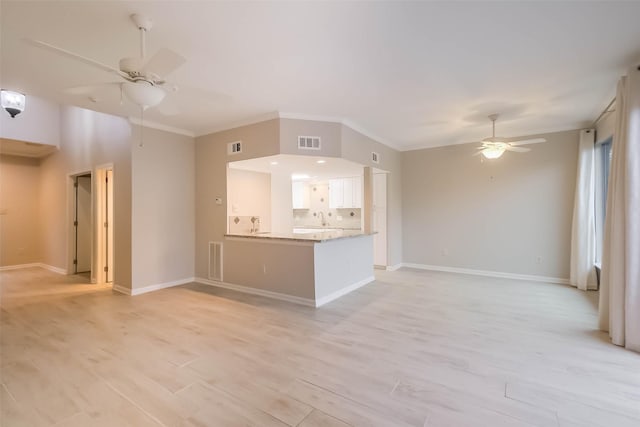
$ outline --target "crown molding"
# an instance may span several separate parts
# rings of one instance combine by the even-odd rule
[[[191,131],[171,126],[166,125],[159,123],[147,120],[141,120],[136,117],[130,116],[129,115],[128,119],[130,123],[140,126],[153,129],[159,130],[182,135],[194,138],[196,135]]]
[[[278,112],[273,111],[275,112],[271,112],[241,120],[235,121],[222,125],[211,128],[208,128],[204,131],[200,131],[195,134],[196,137],[198,137],[220,132],[254,124],[270,120],[279,118]]]

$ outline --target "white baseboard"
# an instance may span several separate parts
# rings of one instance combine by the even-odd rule
[[[560,284],[570,284],[569,279],[544,276],[518,274],[502,272],[469,269],[453,267],[428,265],[424,264],[408,263],[402,263],[402,267],[435,271],[447,272],[465,274],[489,277],[504,278],[519,280],[531,281]]]
[[[332,301],[372,282],[375,281],[375,277],[373,276],[367,278],[334,292],[326,296],[320,298],[316,298],[315,303],[315,307],[319,307]]]
[[[131,295],[131,289],[123,287],[119,285],[115,284],[113,284],[112,289],[117,292],[127,295]]]
[[[168,282],[151,285],[146,286],[141,288],[135,288],[131,290],[131,295],[134,296],[158,290],[167,288],[181,285],[194,282],[195,278],[191,276],[190,278],[186,278]]]
[[[68,270],[41,263],[29,263],[27,264],[23,264],[6,266],[0,267],[0,271],[4,271],[11,270],[28,268],[39,267],[59,274],[66,275]]]
[[[388,271],[395,271],[404,266],[403,265],[402,263],[401,263],[399,263],[391,266],[387,266],[386,269]]]
[[[316,303],[311,299],[294,296],[245,286],[224,282],[215,281],[203,278],[196,277],[194,280],[195,282],[216,287],[232,290],[248,294],[258,295],[279,300],[290,302],[307,306],[315,307]]]
[[[60,274],[65,275],[69,274],[68,273],[66,269],[60,268],[53,266],[41,263],[39,266],[50,271]]]
[[[41,267],[41,263],[29,263],[27,264],[9,265],[0,267],[0,271],[6,271],[19,269],[37,267]]]
[[[181,285],[194,282],[195,278],[191,277],[189,278],[181,279],[169,282],[145,286],[146,287],[130,289],[116,284],[113,285],[113,290],[120,293],[127,295],[134,296],[143,294],[167,288]]]

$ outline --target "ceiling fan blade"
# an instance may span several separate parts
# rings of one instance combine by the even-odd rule
[[[534,138],[532,139],[520,140],[509,142],[510,146],[515,146],[531,144],[547,142],[545,138]]]
[[[26,41],[34,46],[47,50],[85,63],[108,72],[114,73],[127,80],[131,80],[128,75],[115,68],[97,61],[72,52],[62,48],[34,39],[25,39]]]
[[[110,82],[106,83],[102,83],[94,85],[77,86],[64,89],[64,92],[74,95],[90,95],[96,92],[109,87],[115,87],[119,88],[121,84],[120,82]]]
[[[180,55],[166,48],[162,48],[144,63],[139,71],[143,74],[152,73],[162,78],[169,74],[181,66],[186,62],[186,59]]]
[[[531,151],[531,149],[522,147],[507,146],[503,148],[506,149],[504,150],[515,152],[526,152]]]

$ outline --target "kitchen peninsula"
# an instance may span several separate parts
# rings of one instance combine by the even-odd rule
[[[352,291],[374,280],[373,263],[373,234],[355,230],[307,230],[303,232],[279,233],[233,233],[225,234],[224,250],[226,256],[239,262],[225,264],[224,281],[227,287],[312,306],[318,307]]]

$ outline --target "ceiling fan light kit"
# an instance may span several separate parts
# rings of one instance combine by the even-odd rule
[[[137,105],[144,109],[158,105],[164,98],[166,94],[165,91],[145,81],[138,82],[128,82],[122,83],[122,89],[127,98]]]
[[[505,151],[505,149],[504,148],[494,147],[488,147],[484,149],[481,152],[484,157],[488,159],[496,159],[502,156]]]

